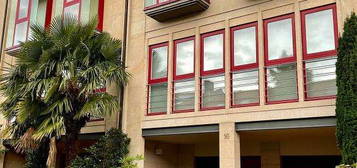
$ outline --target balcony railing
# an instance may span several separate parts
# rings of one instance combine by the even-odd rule
[[[209,0],[150,0],[155,2],[146,6],[144,10],[146,15],[147,15],[160,22],[175,18],[186,15],[206,10],[209,6]]]

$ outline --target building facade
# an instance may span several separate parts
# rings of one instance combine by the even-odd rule
[[[133,75],[124,91],[122,112],[89,122],[82,132],[83,144],[89,143],[108,128],[121,126],[131,139],[130,151],[132,155],[143,155],[145,159],[139,162],[139,167],[155,168],[279,168],[330,167],[339,163],[340,156],[335,137],[335,67],[338,39],[342,32],[344,19],[353,11],[357,11],[357,3],[353,0],[8,0],[0,2],[1,35],[1,68],[15,63],[12,56],[18,49],[19,41],[26,41],[31,33],[28,25],[35,23],[47,26],[53,18],[69,14],[76,16],[80,22],[85,22],[97,15],[99,19],[98,31],[105,31],[124,41],[123,52],[128,71]],[[21,167],[14,154],[5,153],[2,157],[2,167]],[[115,86],[108,86],[106,91],[116,94],[121,94]]]
[[[344,20],[357,6],[356,0],[184,0],[138,0],[131,0],[130,5],[128,34],[127,67],[133,77],[125,90],[124,119],[124,128],[131,138],[131,153],[136,154],[143,154],[145,159],[140,166],[147,168],[240,168],[277,168],[332,167],[339,162],[340,156],[335,137],[335,67],[338,38],[343,31]]]

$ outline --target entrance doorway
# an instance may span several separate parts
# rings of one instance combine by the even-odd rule
[[[195,168],[219,168],[219,157],[196,157],[195,160]],[[242,157],[241,160],[241,168],[261,168],[261,160],[259,156],[248,156],[246,157]]]
[[[282,168],[333,168],[340,163],[341,159],[339,156],[283,156],[282,159]]]

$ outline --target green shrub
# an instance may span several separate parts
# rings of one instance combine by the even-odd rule
[[[99,139],[97,143],[93,145],[86,149],[85,148],[85,153],[78,156],[72,162],[70,167],[73,168],[121,168],[122,164],[123,163],[118,160],[122,160],[129,152],[128,147],[130,140],[127,135],[123,133],[117,129],[110,129],[105,135]]]
[[[340,165],[335,168],[357,168],[357,163],[356,163],[352,165]]]
[[[337,136],[338,144],[341,150],[342,159],[342,163],[350,165],[357,162],[357,17],[354,12],[350,17],[346,19],[344,26],[344,32],[342,36],[339,40],[338,59],[336,65],[337,85],[338,91],[336,103],[337,131],[336,136]]]
[[[143,160],[143,157],[140,155],[138,155],[134,157],[127,157],[129,156],[122,158],[119,162],[121,163],[121,167],[119,168],[136,168],[138,167],[138,163],[137,165],[136,161]]]

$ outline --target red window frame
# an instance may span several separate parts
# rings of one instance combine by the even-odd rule
[[[98,22],[97,29],[100,33],[101,32],[103,31],[104,19],[104,0],[98,0]],[[68,3],[68,0],[64,0],[63,10],[62,15],[63,18],[64,14],[64,9],[73,5],[75,5],[79,3],[79,8],[78,21],[80,21],[82,9],[81,10],[82,0],[77,0],[69,1]]]
[[[327,57],[336,56],[337,55],[338,41],[338,24],[337,11],[336,4],[329,4],[331,5],[327,5],[314,8],[305,10],[301,12],[301,19],[302,37],[302,41],[303,57],[304,61],[303,65],[304,75],[304,97],[306,101],[315,100],[332,99],[336,98],[336,95],[323,96],[313,97],[309,97],[307,93],[307,80],[306,65],[305,61],[315,59]],[[331,9],[332,11],[333,19],[334,33],[335,49],[333,50],[325,51],[309,54],[307,52],[307,47],[306,26],[306,15],[326,10],[330,10]]]
[[[65,8],[75,5],[79,4],[78,19],[77,17],[78,21],[80,21],[81,15],[81,0],[74,0],[68,1],[70,0],[64,0],[63,2],[62,17],[63,19],[64,15],[64,12]]]
[[[279,16],[272,18],[264,20],[264,46],[265,64],[266,66],[282,64],[296,61],[296,33],[295,22],[294,13],[293,13],[291,14],[290,14]],[[292,21],[292,33],[293,51],[293,55],[292,57],[280,58],[282,59],[269,60],[269,56],[268,43],[269,45],[268,36],[268,24],[274,22],[282,20],[286,20],[284,19],[291,19]]]
[[[103,31],[104,19],[104,0],[98,0],[98,21],[97,30],[101,32]]]
[[[337,55],[338,41],[338,29],[337,18],[336,5],[334,4],[330,4],[332,5],[328,5],[305,10],[301,12],[301,18],[302,36],[303,56],[304,60],[318,58],[332,56]],[[318,12],[326,10],[330,10],[328,9],[332,9],[333,19],[334,32],[335,44],[335,50],[325,51],[316,53],[308,54],[307,51],[307,47],[306,28],[306,20],[305,16],[309,14]]]
[[[49,28],[50,24],[51,24],[52,14],[53,4],[53,0],[47,0],[46,9],[45,24],[45,28]]]
[[[164,47],[167,47],[167,58],[169,55],[169,44],[168,42],[165,42],[161,43],[149,46],[149,55],[148,62],[149,60],[148,72],[148,76],[147,95],[147,107],[146,114],[147,116],[158,115],[167,114],[167,110],[164,111],[166,112],[153,112],[151,113],[149,109],[150,109],[150,85],[163,83],[167,83],[168,81],[168,60],[170,59],[167,59],[167,70],[166,77],[154,79],[152,77],[152,53],[153,49]]]
[[[177,81],[188,79],[194,79],[195,71],[195,57],[196,55],[195,50],[196,52],[195,43],[196,45],[195,37],[193,36],[191,37],[185,38],[177,40],[174,41],[173,56],[173,77],[174,81],[173,85],[175,85],[176,80]],[[193,53],[193,71],[194,72],[190,73],[179,75],[176,74],[177,62],[177,45],[180,43],[186,42],[189,41],[193,41],[194,48]],[[193,109],[175,110],[175,86],[172,89],[173,95],[172,93],[173,100],[172,98],[173,104],[173,113],[177,113],[192,112],[195,110]]]
[[[164,47],[169,47],[168,42],[164,42],[164,43],[157,44],[155,45],[151,45],[149,48],[149,63],[148,84],[153,84],[158,83],[167,82],[168,76],[168,74],[166,74],[166,77],[153,79],[152,76],[152,53],[153,49]],[[168,67],[168,61],[167,63],[167,69]],[[168,52],[167,55],[169,54]]]
[[[258,23],[256,22],[252,22],[254,23],[249,23],[237,26],[231,28],[230,32],[231,38],[230,43],[231,43],[230,47],[231,61],[231,72],[237,72],[241,70],[258,69],[259,63],[259,54],[258,27]],[[256,43],[256,61],[257,62],[248,64],[235,66],[234,63],[235,63],[234,52],[234,37],[235,39],[234,33],[235,31],[244,29],[249,28],[253,27],[255,28],[255,33],[256,39],[255,37]],[[234,104],[233,95],[233,73],[231,73],[231,107],[239,107],[256,106],[260,104],[259,99],[257,103],[241,104]],[[259,94],[259,87],[258,89],[258,96]],[[259,74],[258,76],[258,81],[259,79]]]
[[[156,4],[144,7],[144,10],[152,9],[157,7],[165,5],[171,3],[178,1],[181,1],[179,0],[168,0],[164,2],[158,2],[161,0],[155,0],[156,2]],[[204,0],[208,3],[210,3],[210,0]]]
[[[273,101],[268,101],[268,87],[267,74],[267,70],[268,66],[273,66],[287,64],[296,62],[296,32],[295,21],[295,17],[294,13],[290,13],[292,14],[288,14],[279,16],[264,20],[264,25],[263,23],[264,31],[264,49],[265,69],[265,98],[266,104],[275,104],[286,103],[297,102],[299,98],[298,91],[298,85],[296,85],[297,94],[297,98],[295,99]],[[269,45],[268,36],[268,24],[274,22],[279,21],[285,19],[291,19],[292,28],[292,32],[293,56],[290,57],[277,59],[273,60],[269,60],[269,54],[268,43]],[[296,84],[298,84],[298,77],[296,73]]]
[[[202,107],[202,100],[203,96],[202,89],[202,77],[212,76],[213,77],[216,75],[223,74],[224,77],[225,69],[225,30],[223,29],[224,30],[219,30],[206,33],[201,35],[200,42],[200,77],[201,75],[200,84],[200,110],[202,111],[211,110],[224,109],[225,107],[226,106],[208,107]],[[223,67],[219,69],[204,71],[204,39],[211,36],[220,35],[218,34],[222,34],[223,36],[223,47],[222,45],[223,51]]]
[[[230,52],[231,50],[231,71],[242,70],[256,68],[258,67],[259,53],[258,35],[258,23],[256,22],[252,23],[250,23],[234,27],[231,28],[231,38],[230,43],[231,41],[231,47]],[[254,63],[242,65],[235,66],[234,63],[235,62],[234,55],[234,32],[238,30],[246,29],[247,28],[252,28],[250,27],[255,27],[256,33],[256,62]]]
[[[226,72],[225,71],[225,30],[217,30],[219,31],[215,31],[207,33],[201,35],[200,46],[201,44],[200,62],[201,66],[200,67],[200,72],[201,76],[206,76],[213,75]],[[219,69],[210,70],[206,71],[204,71],[204,39],[211,36],[220,35],[218,34],[222,34],[223,36],[223,59],[223,67]]]
[[[15,25],[14,29],[13,38],[12,46],[17,47],[13,45],[15,44],[15,41],[16,27],[19,26],[17,25],[25,22],[28,22],[26,33],[26,39],[28,39],[29,29],[31,23],[30,22],[31,12],[32,4],[32,0],[28,0],[29,2],[28,6],[27,13],[26,17],[22,18],[19,18],[20,6],[22,0],[18,0],[17,2],[16,13]]]

